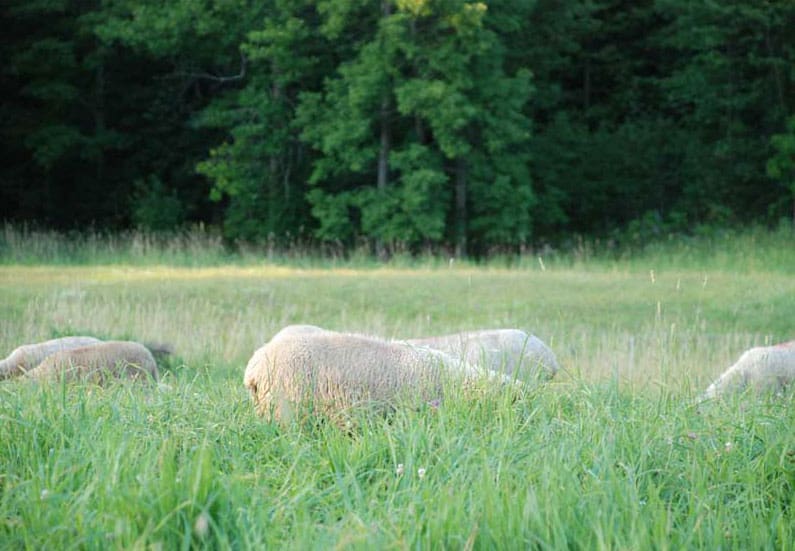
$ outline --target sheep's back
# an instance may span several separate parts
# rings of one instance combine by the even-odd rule
[[[86,380],[102,384],[109,380],[122,378],[135,380],[158,379],[157,365],[150,351],[140,343],[129,341],[111,341],[78,348],[59,351],[45,358],[39,366],[27,374],[30,378],[39,380],[62,379],[69,381],[78,380]]]
[[[100,343],[100,339],[88,336],[69,336],[36,343],[22,345],[13,350],[7,358],[0,362],[0,380],[21,375],[36,368],[44,359],[53,354],[65,350],[69,350]]]
[[[744,352],[737,361],[716,379],[705,391],[703,397],[708,399],[730,392],[739,391],[749,388],[759,392],[781,390],[793,382],[795,376],[795,340],[777,345],[752,348]]]
[[[256,352],[247,366],[245,380],[261,414],[270,412],[277,418],[284,418],[292,405],[310,402],[327,412],[333,412],[363,403],[390,403],[403,396],[409,397],[432,395],[440,391],[443,371],[448,367],[443,356],[437,351],[429,352],[406,344],[394,343],[366,337],[327,332],[311,334],[302,334],[274,339]]]
[[[445,352],[463,360],[472,365],[480,365],[489,369],[511,375],[518,371],[519,378],[537,375],[547,378],[553,377],[559,368],[555,355],[543,341],[518,329],[496,329],[494,330],[472,331],[440,336],[410,339],[405,342],[431,347]]]

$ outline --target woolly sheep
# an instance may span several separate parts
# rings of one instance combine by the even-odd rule
[[[73,349],[89,345],[100,343],[99,339],[87,336],[70,336],[50,340],[38,343],[22,345],[13,350],[9,356],[0,362],[0,380],[2,380],[21,375],[37,367],[47,356],[60,351]]]
[[[795,378],[795,340],[772,346],[754,347],[744,352],[735,364],[730,367],[708,387],[700,399],[707,400],[745,389],[750,388],[758,392],[772,391],[776,392],[784,390]]]
[[[389,406],[401,397],[431,399],[440,395],[446,375],[469,381],[485,373],[443,352],[402,342],[393,342],[361,335],[339,333],[309,326],[288,326],[253,354],[245,369],[244,382],[254,401],[257,412],[283,422],[293,419],[297,407],[308,402],[318,410],[333,418],[354,406],[362,404]],[[485,372],[486,376],[503,380],[498,374]]]
[[[537,376],[543,379],[552,379],[560,367],[554,353],[542,340],[517,329],[494,329],[465,332],[442,336],[408,339],[407,342],[434,348],[463,359],[470,364],[482,365],[492,370],[515,376],[519,379],[526,379]]]
[[[130,341],[109,341],[78,348],[58,351],[45,358],[37,367],[27,373],[28,377],[35,380],[61,379],[67,381],[88,381],[102,384],[112,379],[152,380],[156,381],[160,378],[156,363],[150,351],[142,344]]]

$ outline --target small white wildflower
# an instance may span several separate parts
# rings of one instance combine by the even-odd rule
[[[724,446],[724,451],[727,453],[731,452],[731,451],[733,448],[733,443],[729,441],[727,441]]]
[[[404,473],[404,465],[401,463],[397,465],[396,471],[396,475],[398,476],[402,476]]]
[[[198,537],[203,539],[208,534],[209,530],[209,516],[206,512],[202,512],[196,519],[194,526],[194,532]]]
[[[423,479],[426,473],[426,469],[424,468],[419,468],[417,472],[419,478],[422,479]]]

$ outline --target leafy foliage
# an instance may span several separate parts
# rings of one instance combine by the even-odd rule
[[[7,35],[0,49],[7,62],[0,73],[3,156],[0,218],[66,228],[93,224],[120,229],[143,223],[141,182],[160,182],[162,203],[152,194],[146,208],[154,228],[199,221],[222,226],[227,239],[248,241],[314,239],[348,245],[370,242],[377,251],[454,247],[459,254],[480,254],[563,239],[571,234],[614,235],[655,219],[658,231],[690,231],[693,227],[775,222],[794,213],[787,143],[795,98],[794,3],[741,0],[697,4],[684,0],[553,0],[476,2],[461,0],[267,0],[214,0],[66,2],[10,0],[0,11]]]

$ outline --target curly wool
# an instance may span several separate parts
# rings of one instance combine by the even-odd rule
[[[464,332],[442,336],[407,339],[408,343],[425,346],[443,351],[455,357],[464,359],[468,363],[478,365],[525,380],[537,377],[550,380],[560,368],[554,353],[545,343],[535,336],[518,329],[493,329]]]
[[[441,396],[446,376],[467,380],[482,376],[484,372],[441,351],[402,342],[393,342],[362,335],[337,333],[310,326],[288,326],[255,352],[246,367],[244,382],[254,401],[258,413],[279,421],[288,421],[295,416],[297,408],[311,404],[315,409],[332,417],[357,405],[367,404],[389,408],[402,398],[427,400]],[[500,377],[496,374],[486,372],[485,376]]]
[[[13,350],[9,356],[0,362],[0,380],[22,375],[37,367],[47,356],[60,351],[73,349],[100,343],[100,339],[87,336],[69,336],[20,346]]]
[[[156,363],[150,351],[142,344],[130,341],[109,341],[83,347],[60,351],[48,356],[34,369],[27,373],[28,377],[35,380],[48,380],[83,381],[104,384],[115,379],[146,380],[158,381],[159,375]]]
[[[739,359],[712,383],[702,395],[701,400],[707,400],[747,389],[751,389],[757,392],[779,392],[785,390],[795,379],[795,341],[789,341],[778,345],[752,348],[744,352]]]

